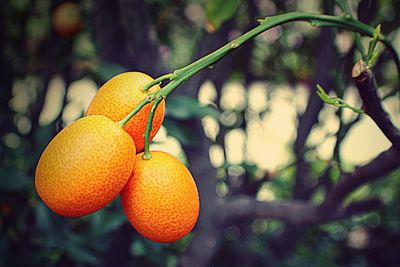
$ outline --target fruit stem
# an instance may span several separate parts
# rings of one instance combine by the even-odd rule
[[[376,29],[355,19],[349,15],[337,16],[299,12],[290,12],[268,17],[258,21],[261,23],[256,27],[247,32],[218,49],[186,66],[176,70],[174,72],[160,76],[142,88],[145,92],[154,85],[169,79],[171,81],[159,91],[153,94],[151,99],[145,99],[125,118],[118,123],[123,125],[144,106],[150,102],[154,101],[152,109],[158,105],[162,98],[165,98],[181,84],[201,70],[212,65],[246,42],[260,34],[276,26],[295,21],[303,21],[308,22],[313,26],[327,26],[332,27],[345,28],[364,35],[373,36]],[[398,72],[400,77],[400,59],[395,49],[391,43],[384,35],[380,34],[377,39],[384,44],[391,54],[395,63]],[[150,113],[146,130],[147,136],[145,139],[145,152],[143,157],[151,157],[148,147],[149,140],[148,136],[151,130],[154,113]]]
[[[254,28],[235,39],[211,53],[184,67],[176,70],[174,72],[159,77],[155,81],[165,80],[165,77],[170,77],[171,82],[162,88],[157,94],[166,97],[177,87],[185,81],[201,70],[212,65],[232,51],[239,47],[244,43],[265,31],[279,25],[294,21],[305,21],[317,26],[331,26],[344,28],[366,35],[373,36],[375,30],[374,28],[355,19],[350,16],[336,16],[316,14],[300,12],[290,12],[282,14],[268,17],[260,21],[260,25]],[[380,33],[378,39],[385,44],[389,51],[392,55],[396,65],[400,77],[400,61],[396,51],[390,42]],[[151,82],[147,87],[151,86]]]
[[[175,78],[175,74],[173,73],[170,73],[163,75],[155,79],[151,82],[150,83],[145,85],[141,90],[144,92],[147,92],[151,87],[155,85],[160,84],[164,81],[167,80],[173,80]]]
[[[124,127],[127,122],[137,113],[146,105],[149,103],[151,103],[156,96],[155,95],[157,94],[153,93],[146,96],[143,101],[142,101],[124,118],[118,122],[117,123],[121,128]]]
[[[148,119],[144,135],[145,144],[144,147],[144,153],[142,157],[144,160],[148,160],[151,159],[151,155],[149,147],[150,143],[150,135],[153,125],[153,121],[156,110],[161,101],[165,98],[160,95],[157,95],[154,100],[152,104],[152,105]]]

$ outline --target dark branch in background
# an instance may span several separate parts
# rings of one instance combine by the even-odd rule
[[[318,123],[318,117],[323,105],[316,93],[311,93],[308,102],[305,112],[299,117],[297,129],[297,134],[294,146],[294,151],[297,161],[296,173],[294,178],[293,199],[300,200],[308,200],[312,192],[309,185],[310,178],[309,173],[310,168],[309,164],[304,158],[304,150],[307,139],[314,125]],[[320,33],[315,43],[316,56],[315,76],[308,87],[313,87],[319,83],[327,84],[327,88],[333,88],[333,79],[330,70],[334,68],[335,49],[333,41],[333,29],[325,28],[321,28]],[[293,224],[289,222],[285,224],[284,231],[277,237],[271,241],[270,248],[274,255],[279,258],[284,258],[291,252],[296,243],[296,239],[303,230],[303,226]],[[324,1],[324,14],[333,14],[334,6],[334,1]],[[314,90],[309,91],[314,92]]]
[[[110,64],[115,64],[124,66],[129,71],[135,70],[145,72],[153,76],[166,73],[165,67],[158,52],[158,39],[150,39],[150,30],[153,25],[149,16],[151,13],[146,1],[128,1],[122,0],[116,1],[102,0],[98,0],[94,6],[95,10],[92,28],[96,43],[99,47],[99,54],[102,62]],[[113,256],[106,258],[110,260],[106,265],[127,266],[132,265],[131,256],[129,249],[134,237],[126,234],[131,227],[128,223],[126,223],[114,233],[115,237],[106,253]]]
[[[297,130],[297,134],[294,146],[294,152],[299,161],[297,168],[293,193],[293,198],[305,200],[309,198],[309,192],[307,189],[307,184],[309,169],[308,163],[303,158],[305,144],[313,126],[317,123],[319,114],[323,107],[323,104],[313,89],[311,92],[305,113],[299,118]],[[321,32],[316,42],[316,63],[315,78],[311,83],[310,87],[315,87],[315,84],[323,83],[328,88],[333,88],[334,81],[331,69],[334,69],[336,55],[337,53],[334,44],[333,29],[327,28],[321,28]],[[334,1],[324,1],[324,10],[326,14],[333,14],[334,5]]]
[[[219,198],[215,190],[216,179],[215,178],[215,171],[209,160],[209,148],[212,142],[205,136],[200,119],[193,119],[184,123],[191,128],[196,135],[197,144],[194,146],[184,146],[183,148],[188,157],[189,162],[196,162],[196,164],[190,165],[190,169],[196,180],[200,197],[201,207],[200,216],[195,230],[196,234],[187,251],[181,255],[179,262],[179,266],[188,266],[192,267],[199,266],[208,266],[213,257],[218,251],[223,239],[223,235],[220,224],[216,220],[215,216],[219,211]],[[202,71],[184,84],[183,93],[188,96],[197,98],[198,91],[201,84],[206,78],[209,73],[212,77],[212,81],[216,84],[218,90],[229,73],[229,67],[225,65],[233,59],[225,58],[214,67],[213,72],[208,73],[207,70]],[[197,56],[201,56],[228,40],[229,32],[231,28],[229,25],[224,25],[220,30],[212,34],[205,34],[201,41]]]
[[[340,118],[341,118],[340,122],[339,129],[336,134],[336,141],[333,154],[333,159],[336,160],[340,170],[342,169],[342,167],[340,155],[340,148],[343,141],[347,135],[348,133],[356,123],[360,121],[361,115],[362,114],[358,114],[356,118],[355,118],[351,121],[347,123],[343,122],[342,117],[342,112],[340,112]]]
[[[35,136],[39,127],[39,118],[45,104],[46,97],[49,87],[50,82],[55,73],[59,70],[58,65],[60,60],[58,57],[62,46],[61,41],[53,30],[50,30],[48,37],[41,45],[38,50],[38,60],[40,59],[40,75],[43,82],[40,86],[41,86],[38,91],[38,96],[36,101],[29,107],[30,111],[31,129],[28,136],[31,142],[31,151],[33,152],[38,149],[37,145],[35,141]],[[72,47],[72,43],[69,41],[64,52],[70,54]],[[29,173],[32,175],[34,170],[34,166],[33,165]]]
[[[156,77],[167,72],[167,68],[162,63],[158,48],[159,48],[159,44],[155,34],[152,35],[153,30],[151,21],[152,21],[150,9],[146,2],[141,0],[135,0],[131,1],[127,0],[118,0],[119,6],[120,20],[126,41],[127,49],[125,57],[128,55],[129,61],[129,68],[141,71],[151,71],[149,74]],[[133,60],[136,58],[140,58],[140,60]],[[135,9],[135,13],[131,11]]]
[[[321,213],[318,207],[307,202],[291,200],[292,201],[284,201],[262,202],[258,201],[253,197],[241,195],[238,196],[227,198],[224,204],[224,208],[219,215],[226,224],[241,217],[249,218],[264,218],[281,220],[289,223],[292,225],[301,225],[303,226],[336,220],[347,218],[356,214],[363,213],[380,208],[384,205],[380,199],[369,199],[364,201],[353,203],[344,208],[334,210],[333,212],[327,213]]]
[[[321,206],[321,210],[331,210],[337,208],[346,196],[355,189],[359,186],[382,177],[388,174],[396,169],[400,166],[400,157],[398,152],[393,148],[392,148],[382,153],[371,162],[361,167],[356,168],[353,172],[349,173],[344,173],[339,181],[332,190],[328,193],[324,202]]]
[[[70,62],[68,62],[65,67],[63,71],[62,75],[65,85],[65,90],[61,105],[61,109],[60,112],[55,120],[56,127],[56,131],[58,132],[63,129],[61,128],[63,127],[62,118],[64,111],[65,106],[67,105],[67,101],[68,93],[70,86],[73,80],[72,75],[72,71],[71,69],[72,67]]]
[[[127,43],[121,23],[119,19],[120,15],[117,1],[98,0],[94,6],[94,15],[92,28],[95,42],[98,45],[99,55],[102,61],[106,63],[122,65],[128,67],[130,63],[126,53],[127,49]]]
[[[197,184],[198,184],[201,202],[204,208],[200,213],[200,219],[197,225],[196,235],[189,248],[181,257],[179,264],[183,266],[209,266],[211,261],[218,252],[224,238],[222,229],[225,227],[220,220],[218,216],[225,207],[221,205],[221,200],[217,195],[215,191],[215,173],[208,172],[207,176],[198,176]],[[211,79],[215,86],[217,91],[217,106],[221,95],[221,89],[233,71],[232,66],[242,66],[238,61],[249,65],[251,55],[250,50],[251,42],[241,49],[237,51],[230,57],[223,58],[214,66],[213,71],[204,70],[189,80],[184,85],[183,93],[192,97],[196,97],[201,84],[206,78]],[[220,46],[220,44],[229,41],[229,35],[234,26],[234,20],[229,20],[223,24],[221,28],[215,33],[205,33],[199,44],[198,52],[195,57],[199,58]],[[205,149],[186,147],[184,149],[188,156],[191,162],[204,162],[204,158],[209,158],[208,153],[209,145],[203,146],[205,142],[212,144],[205,136],[200,121],[187,122],[191,128],[202,135],[196,138]],[[227,129],[224,125],[220,125],[220,130],[216,141],[224,149],[224,136]],[[255,12],[254,1],[249,1],[249,12]],[[245,82],[251,82],[250,76],[250,72],[245,72]],[[203,158],[199,159],[191,158],[198,153],[203,153]],[[230,188],[230,193],[235,193],[242,188]],[[194,166],[190,168],[196,178],[198,171],[192,169]],[[207,160],[209,170],[214,170]],[[201,171],[205,174],[205,169]],[[200,171],[203,167],[199,166]]]
[[[352,72],[352,77],[356,85],[363,102],[365,111],[374,121],[386,136],[392,143],[393,147],[380,155],[368,164],[358,168],[351,173],[347,173],[343,174],[339,182],[328,194],[324,202],[321,206],[321,210],[330,210],[338,206],[349,193],[361,185],[383,176],[398,168],[400,164],[400,157],[399,153],[400,137],[399,131],[392,123],[388,115],[384,110],[377,94],[377,87],[372,73],[363,60],[359,60],[354,66]]]
[[[394,126],[389,116],[382,107],[381,102],[377,94],[377,88],[375,80],[371,71],[368,67],[364,61],[360,60],[354,65],[352,72],[352,77],[356,85],[360,95],[363,101],[364,107],[365,112],[370,116],[385,135],[392,143],[396,149],[400,150],[400,133],[398,129]]]

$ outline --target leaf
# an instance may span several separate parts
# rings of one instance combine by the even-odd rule
[[[171,117],[178,119],[184,120],[191,119],[197,117],[201,118],[206,116],[210,116],[218,120],[220,113],[218,110],[211,106],[207,105],[201,105],[196,99],[186,96],[178,95],[167,99],[169,100],[167,102],[168,107],[167,111]]]
[[[196,143],[196,138],[194,138],[195,135],[191,129],[170,119],[166,118],[164,121],[164,125],[167,129],[169,135],[177,139],[178,141],[184,145],[189,145],[187,146],[195,145]]]
[[[354,112],[356,113],[363,114],[364,112],[363,110],[352,106],[344,101],[343,99],[336,97],[331,97],[328,95],[326,93],[322,87],[318,84],[316,86],[317,90],[316,92],[322,101],[330,105],[341,108],[346,108],[350,109]]]
[[[146,248],[141,240],[134,240],[131,245],[130,247],[130,251],[131,255],[135,256],[136,257],[140,257],[145,255],[146,253]]]
[[[367,65],[370,67],[375,63],[379,53],[377,46],[379,40],[381,29],[381,25],[379,24],[376,28],[374,32],[373,36],[369,43],[367,59]]]
[[[105,235],[121,226],[122,224],[126,222],[126,217],[120,212],[113,212],[106,209],[102,209],[84,218],[90,221],[92,234],[94,236]]]
[[[39,229],[42,231],[52,232],[53,234],[54,228],[53,221],[52,221],[49,210],[42,202],[39,202],[35,210],[37,223]]]
[[[97,255],[93,252],[83,244],[76,242],[72,242],[68,240],[65,244],[65,249],[69,257],[75,261],[88,264],[90,265],[97,266],[100,264],[100,259],[96,256]]]
[[[205,6],[206,14],[210,23],[214,26],[215,29],[218,29],[224,22],[232,17],[235,13],[240,3],[240,0],[207,0]]]
[[[28,176],[23,173],[13,169],[4,167],[0,167],[0,191],[13,192],[20,192],[28,190],[32,188],[33,188],[33,180]]]
[[[37,130],[34,137],[35,139],[35,143],[37,147],[37,151],[38,149],[40,154],[46,146],[47,146],[50,141],[55,135],[57,130],[55,125],[56,121],[45,126],[43,126],[38,129]]]

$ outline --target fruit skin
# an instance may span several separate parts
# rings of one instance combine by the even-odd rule
[[[76,3],[70,2],[65,2],[56,7],[52,15],[52,21],[54,30],[60,35],[66,38],[72,37],[79,32],[82,28],[82,21],[81,10],[80,6]]]
[[[40,197],[50,209],[63,216],[73,217],[86,215],[96,211],[110,203],[119,193],[128,180],[134,165],[135,146],[129,135],[114,122],[106,117],[97,115],[82,118],[68,126],[52,139],[45,149],[40,158],[36,169],[35,180],[36,191]]]
[[[93,99],[87,110],[86,115],[92,115],[97,114],[106,116],[115,121],[120,121],[128,114],[145,98],[147,94],[155,92],[161,89],[158,85],[154,86],[146,93],[142,92],[140,88],[154,80],[152,77],[140,72],[125,72],[114,77],[103,85],[99,90]],[[131,136],[135,143],[137,152],[143,151],[144,146],[144,134],[148,117],[151,109],[151,104],[147,104],[125,124],[124,128]],[[155,113],[152,129],[150,133],[150,142],[161,126],[164,117],[165,107],[165,102],[164,100],[160,102]]]
[[[199,212],[199,198],[196,185],[188,169],[176,158],[164,152],[153,151],[151,160],[142,160],[143,153],[136,155],[136,160],[133,172],[128,182],[121,192],[121,200],[123,209],[128,219],[134,228],[143,236],[153,241],[160,242],[173,242],[181,238],[190,232],[194,226],[197,220]]]

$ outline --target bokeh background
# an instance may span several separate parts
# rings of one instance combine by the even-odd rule
[[[124,216],[118,198],[103,210],[81,218],[63,218],[50,211],[37,196],[34,187],[34,171],[39,156],[51,138],[64,127],[82,116],[96,91],[104,82],[120,72],[138,70],[155,77],[183,66],[208,53],[257,25],[257,19],[289,11],[300,11],[344,15],[334,1],[212,0],[97,0],[72,1],[80,6],[79,20],[80,28],[76,34],[62,34],[54,29],[54,10],[65,1],[37,0],[3,0],[0,6],[0,266],[329,266],[400,266],[400,170],[384,172],[382,179],[358,187],[345,198],[345,204],[373,198],[385,204],[376,209],[321,223],[295,224],[255,212],[226,211],[224,204],[243,196],[259,204],[281,201],[301,201],[311,205],[319,205],[343,172],[351,172],[359,165],[367,164],[392,145],[368,116],[324,105],[314,92],[317,82],[332,95],[338,96],[355,106],[361,107],[362,103],[351,79],[352,66],[361,56],[355,46],[353,33],[346,30],[316,27],[304,22],[292,23],[269,30],[183,84],[168,98],[166,118],[151,147],[175,155],[188,165],[198,185],[201,201],[201,214],[193,233],[173,244],[160,244],[149,241],[138,235]],[[362,0],[348,1],[352,16],[375,27],[379,23],[400,52],[400,0]],[[379,96],[385,96],[398,86],[397,70],[389,54],[380,46],[380,55],[373,69],[379,86]],[[399,126],[400,110],[398,94],[382,101],[394,123]],[[363,36],[363,43],[366,48],[370,39]]]

